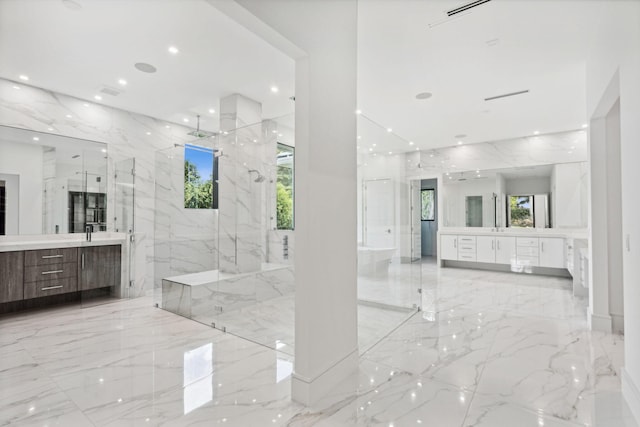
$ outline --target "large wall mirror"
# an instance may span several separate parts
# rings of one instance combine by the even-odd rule
[[[573,162],[487,170],[478,170],[447,173],[443,180],[443,219],[446,227],[474,227],[549,228],[587,228],[588,192],[588,162]]]
[[[107,231],[107,173],[108,167],[107,144],[4,126],[0,126],[0,235],[84,233],[88,228],[94,232]]]

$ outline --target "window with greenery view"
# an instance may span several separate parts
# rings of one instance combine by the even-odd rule
[[[533,196],[509,196],[509,226],[514,227],[534,227],[534,215]]]
[[[432,189],[422,189],[421,192],[421,220],[426,221],[431,221],[435,220],[435,191]]]
[[[184,160],[184,204],[185,208],[198,209],[218,209],[217,175],[217,159],[214,154],[214,150],[210,148],[187,144],[185,145]]]
[[[276,207],[277,229],[294,229],[294,148],[283,144],[277,144],[277,169],[276,192]]]

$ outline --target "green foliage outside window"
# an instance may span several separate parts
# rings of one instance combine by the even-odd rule
[[[212,149],[188,145],[185,148],[184,175],[184,207],[192,209],[217,209],[217,198],[216,189],[214,183],[216,179],[216,166],[215,157]],[[202,177],[203,172],[208,176]]]
[[[421,220],[431,221],[435,220],[435,191],[431,189],[422,189],[421,192]]]
[[[277,149],[277,166],[276,195],[276,216],[278,229],[294,229],[294,204],[293,200],[294,194],[294,166],[293,162],[294,148],[282,144],[278,144]]]
[[[515,227],[534,227],[532,205],[533,197],[531,196],[509,196],[510,210],[510,226]]]

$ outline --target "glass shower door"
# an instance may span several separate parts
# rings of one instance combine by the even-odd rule
[[[135,158],[129,158],[115,163],[114,170],[115,191],[114,194],[114,232],[127,233],[127,242],[123,251],[122,266],[123,271],[121,288],[123,297],[134,297],[142,295],[138,284],[135,279],[135,262],[136,248],[134,216],[135,204]]]

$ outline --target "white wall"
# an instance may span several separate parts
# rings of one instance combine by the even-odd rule
[[[551,194],[552,192],[551,206],[553,221],[553,227],[564,228],[586,228],[588,220],[587,216],[588,194],[588,165],[585,161],[579,163],[559,164],[554,166],[551,179]]]
[[[19,234],[38,234],[42,233],[43,209],[43,152],[40,146],[7,141],[0,141],[0,172],[4,174],[15,175],[19,176],[18,225]],[[12,216],[7,218],[8,224],[14,224],[11,228],[15,231],[15,217],[16,211],[10,208],[15,204],[15,200],[10,193],[8,201],[11,205],[7,213]],[[16,190],[10,187],[8,190]]]
[[[624,302],[625,322],[625,366],[622,374],[623,384],[623,393],[637,421],[640,422],[640,285],[640,222],[637,217],[640,210],[640,200],[637,196],[637,184],[640,180],[640,169],[637,164],[640,156],[640,84],[640,1],[600,1],[601,9],[593,23],[587,67],[587,116],[592,118],[598,115],[597,109],[610,82],[617,71],[619,78],[621,140],[622,214]],[[592,205],[601,201],[591,200]],[[598,185],[592,180],[591,185]]]

